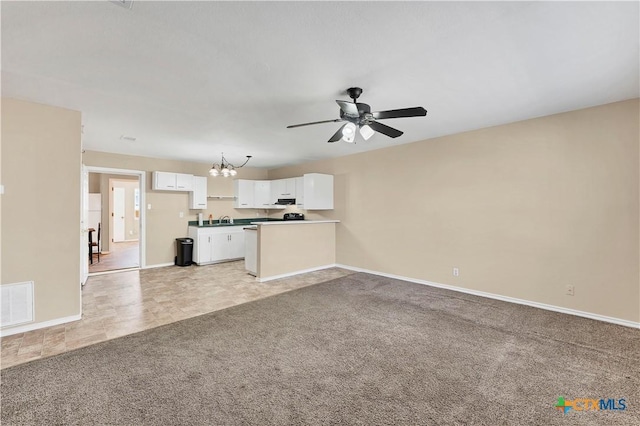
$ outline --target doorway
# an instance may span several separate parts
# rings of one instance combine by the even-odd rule
[[[144,201],[144,190],[145,172],[128,170],[93,167],[88,166],[88,191],[87,198],[95,202],[90,203],[88,214],[89,220],[88,227],[94,229],[93,236],[93,241],[98,243],[91,256],[87,259],[89,275],[94,275],[144,267],[144,211],[141,207]],[[101,235],[98,241],[98,228]]]

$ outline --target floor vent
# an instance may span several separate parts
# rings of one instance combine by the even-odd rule
[[[33,293],[34,284],[33,281],[18,283],[1,285],[0,300],[1,305],[0,326],[3,328],[33,321],[33,306],[34,302]]]

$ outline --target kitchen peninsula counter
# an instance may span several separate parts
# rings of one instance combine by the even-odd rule
[[[336,258],[336,225],[339,220],[293,220],[289,221],[272,221],[266,222],[256,221],[250,223],[257,227],[257,268],[256,279],[262,282],[327,268],[335,266]],[[244,232],[255,232],[250,229]]]
[[[341,221],[337,220],[286,220],[284,221],[281,220],[277,221],[259,221],[251,222],[251,225],[299,225],[308,224],[329,223],[338,223]]]

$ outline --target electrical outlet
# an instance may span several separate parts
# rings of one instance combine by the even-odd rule
[[[459,276],[459,268],[455,267],[454,267],[452,272],[453,276]]]
[[[567,285],[566,288],[565,294],[570,296],[574,296],[575,291],[575,287],[572,285]]]
[[[184,212],[179,212],[179,217],[182,218],[184,217]]]

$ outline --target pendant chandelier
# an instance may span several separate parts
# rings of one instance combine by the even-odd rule
[[[222,175],[223,177],[236,176],[237,172],[236,170],[245,166],[252,157],[251,155],[246,156],[246,161],[241,165],[235,166],[227,161],[222,153],[221,163],[214,163],[211,168],[209,172],[210,176],[216,177]]]

